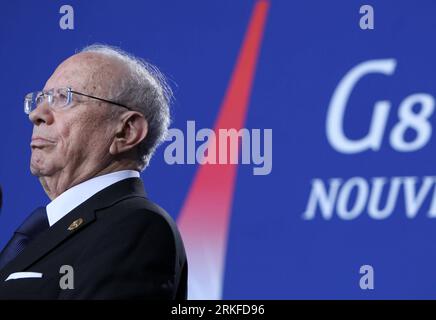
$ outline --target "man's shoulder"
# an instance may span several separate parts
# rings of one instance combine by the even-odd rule
[[[79,246],[83,245],[87,247],[87,251],[93,252],[103,250],[107,252],[106,248],[111,247],[111,252],[141,249],[150,252],[147,247],[152,244],[159,248],[161,252],[175,252],[177,256],[183,260],[185,256],[184,245],[176,223],[166,210],[148,198],[144,190],[142,180],[134,178],[118,182],[102,191],[84,203],[75,215],[91,215],[90,211],[95,218],[75,238],[74,245]]]
[[[172,226],[176,223],[168,212],[160,206],[148,198],[139,196],[134,196],[132,197],[126,198],[114,203],[109,207],[98,209],[96,213],[98,219],[103,219],[119,221],[122,220],[130,221],[132,223],[138,224],[157,223],[168,224]]]
[[[153,222],[157,223],[164,222],[174,227],[174,222],[171,216],[161,207],[147,197],[142,180],[138,178],[125,179],[113,184],[99,192],[81,205],[81,209],[87,211],[95,211],[97,221],[109,223],[128,223],[141,225]]]
[[[177,260],[180,265],[186,260],[186,255],[183,242],[176,224],[170,215],[161,207],[146,198],[140,197],[131,197],[117,202],[109,207],[103,208],[96,211],[96,217],[95,221],[82,231],[74,245],[82,245],[87,248],[82,252],[81,257],[87,259],[94,256],[97,251],[99,256],[134,256],[136,262],[132,261],[132,264],[137,263],[152,256],[159,256],[166,255],[165,259],[170,264],[174,264]]]
[[[119,201],[114,203],[109,207],[103,208],[96,211],[96,220],[93,227],[101,234],[111,235],[116,238],[121,238],[127,241],[134,239],[138,242],[140,237],[145,237],[149,236],[155,238],[150,241],[168,241],[174,244],[177,251],[184,251],[183,243],[177,225],[169,213],[163,208],[146,197],[134,196]]]

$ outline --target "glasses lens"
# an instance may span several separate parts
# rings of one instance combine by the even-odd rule
[[[56,108],[63,108],[70,104],[71,94],[68,88],[59,88],[58,90],[57,88],[53,94],[52,102],[51,105]]]
[[[41,104],[45,101],[44,93],[40,92],[33,92],[26,95],[24,101],[24,113],[29,114]]]
[[[38,92],[34,94],[35,100],[35,108],[36,108],[42,104],[43,104],[46,97],[46,94],[42,92]]]
[[[24,112],[29,115],[34,108],[34,93],[30,93],[26,95],[24,101]]]

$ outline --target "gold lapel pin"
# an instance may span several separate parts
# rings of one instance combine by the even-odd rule
[[[68,228],[69,231],[72,231],[76,229],[82,224],[84,220],[81,218],[78,219],[72,222]]]

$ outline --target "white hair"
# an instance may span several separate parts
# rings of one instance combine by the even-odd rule
[[[108,98],[115,102],[123,104],[143,114],[148,124],[148,132],[146,137],[138,146],[138,160],[142,169],[147,167],[153,154],[158,146],[165,140],[170,122],[170,103],[173,96],[172,91],[162,73],[155,66],[116,47],[100,44],[93,44],[82,49],[80,52],[91,52],[117,58],[123,62],[130,72],[124,73],[118,80],[120,85],[111,93],[112,97]]]

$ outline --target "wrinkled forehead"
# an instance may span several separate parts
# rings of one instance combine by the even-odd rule
[[[121,77],[126,70],[124,65],[115,58],[96,53],[85,52],[74,55],[64,61],[58,66],[45,85],[44,90],[48,90],[53,88],[70,87],[74,90],[89,94],[103,97],[107,97],[119,83]]]

